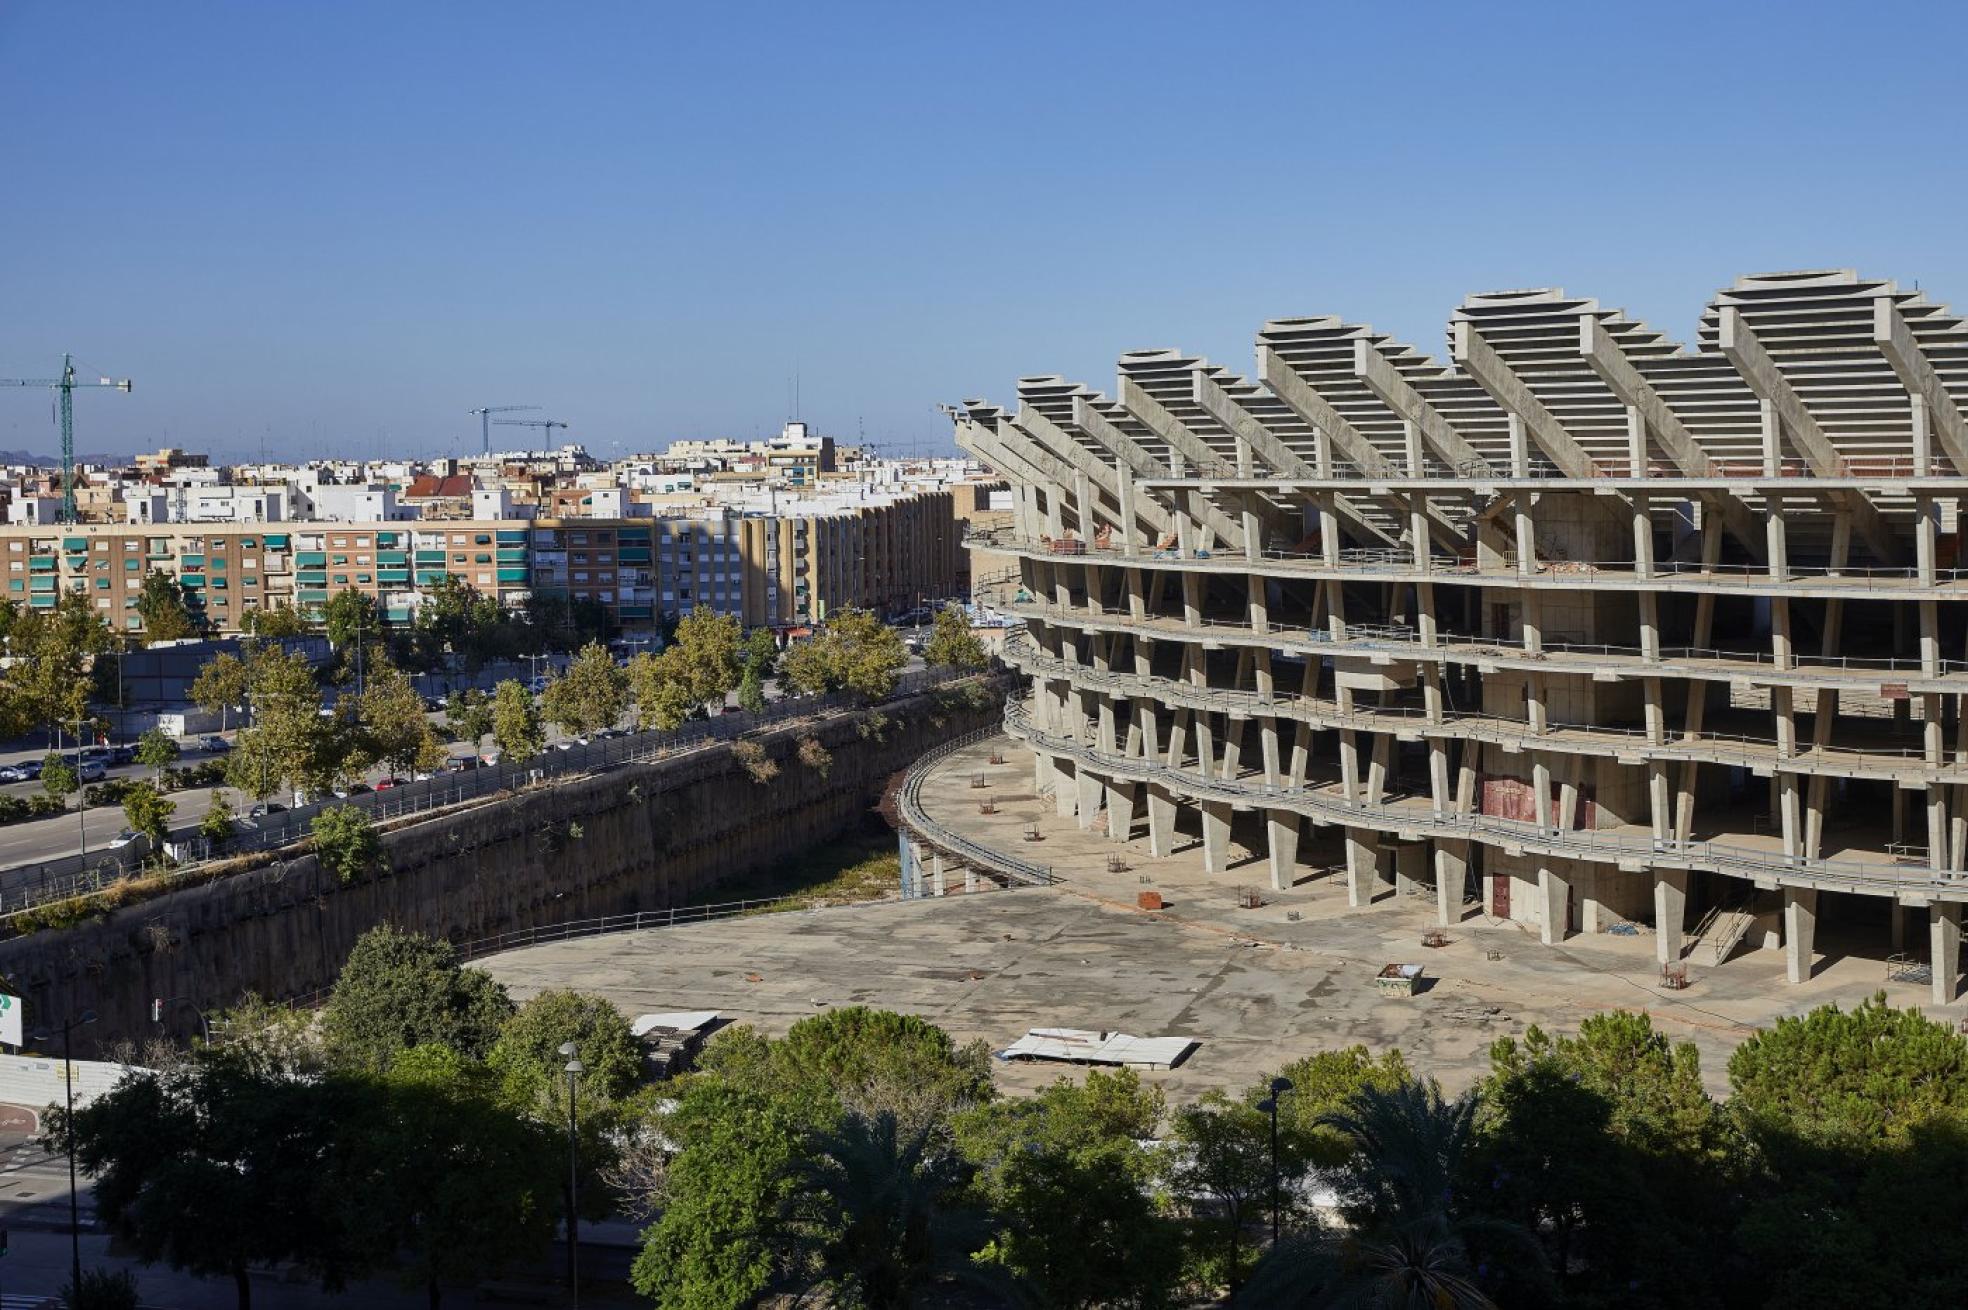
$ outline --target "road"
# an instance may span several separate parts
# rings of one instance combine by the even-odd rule
[[[0,911],[5,909],[8,892],[16,890],[24,883],[17,870],[86,851],[101,852],[126,826],[121,806],[104,806],[0,827]],[[195,788],[168,794],[177,807],[170,822],[175,829],[194,823],[209,811],[214,794],[223,790],[237,813],[251,803],[233,788]],[[0,753],[0,765],[41,759],[46,750],[17,747]],[[39,792],[38,781],[1,785],[0,792],[24,798]],[[179,766],[196,764],[219,755],[182,743],[185,748]],[[149,770],[136,764],[109,769],[109,777],[139,779],[149,776]],[[452,757],[466,757],[474,752],[468,745],[453,742],[447,749]],[[911,656],[905,664],[904,673],[920,672],[926,665],[920,657]],[[548,727],[545,736],[549,744],[569,740],[560,730]],[[765,691],[769,700],[777,700],[781,694],[775,680],[768,680]],[[378,767],[365,775],[370,783],[389,775],[388,770]],[[445,716],[441,712],[428,715],[442,734]],[[284,805],[292,797],[278,794],[272,799]],[[235,737],[235,729],[219,735]],[[735,705],[735,695],[726,702]]]

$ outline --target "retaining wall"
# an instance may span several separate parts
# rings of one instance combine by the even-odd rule
[[[30,1028],[46,1015],[95,1009],[101,1021],[87,1030],[92,1048],[124,1038],[190,1035],[200,1010],[224,1007],[249,990],[280,999],[328,987],[358,935],[381,922],[462,942],[564,920],[698,903],[735,876],[835,838],[878,802],[886,781],[928,747],[997,719],[1001,704],[995,692],[984,710],[947,709],[927,694],[753,738],[780,767],[771,782],[755,783],[728,745],[528,790],[386,833],[390,872],[343,886],[308,855],[174,892],[80,925],[0,942],[0,973],[26,1001]],[[825,776],[797,759],[798,742],[812,734],[833,754]],[[161,1024],[149,1019],[153,998],[166,1001]],[[863,736],[877,712],[887,724]]]

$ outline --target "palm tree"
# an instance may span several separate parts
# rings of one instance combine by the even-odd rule
[[[963,1182],[962,1163],[953,1151],[945,1149],[934,1124],[903,1134],[893,1112],[871,1115],[849,1112],[835,1128],[817,1135],[797,1176],[796,1202],[813,1237],[810,1248],[815,1274],[810,1292],[827,1291],[841,1304],[857,1304],[869,1310],[903,1310],[921,1304],[937,1283],[988,1280],[991,1271],[968,1258],[988,1241],[989,1229],[975,1216],[944,1207]]]
[[[1470,1091],[1448,1102],[1432,1080],[1384,1088],[1364,1087],[1344,1109],[1320,1117],[1318,1123],[1348,1136],[1356,1150],[1338,1180],[1352,1229],[1342,1237],[1318,1232],[1280,1245],[1256,1270],[1243,1298],[1245,1304],[1362,1307],[1390,1310],[1494,1310],[1493,1301],[1478,1287],[1471,1249],[1509,1255],[1520,1268],[1542,1268],[1542,1252],[1521,1226],[1483,1218],[1459,1203],[1456,1186],[1473,1132],[1477,1099]]]

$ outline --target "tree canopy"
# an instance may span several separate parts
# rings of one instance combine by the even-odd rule
[[[899,634],[870,611],[850,608],[835,613],[818,634],[796,644],[780,659],[782,677],[795,688],[811,693],[847,690],[867,700],[880,700],[892,694],[908,656]]]
[[[383,925],[369,930],[357,940],[335,984],[322,1015],[322,1029],[329,1051],[341,1062],[356,1069],[388,1070],[401,1052],[420,1045],[443,1045],[473,1060],[488,1056],[514,1006],[502,987],[481,971],[461,967],[450,944]]]
[[[186,602],[183,589],[175,578],[159,569],[152,569],[144,576],[136,601],[136,611],[142,622],[144,639],[152,643],[179,640],[196,636],[202,631],[203,623],[191,610]]]

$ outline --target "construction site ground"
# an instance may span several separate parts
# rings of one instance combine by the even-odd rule
[[[1343,880],[1321,846],[1305,842],[1296,887],[1273,892],[1262,851],[1236,842],[1228,874],[1207,875],[1193,834],[1165,859],[1081,829],[1035,791],[1029,753],[1000,737],[951,755],[926,781],[922,804],[931,817],[975,841],[1053,866],[1058,886],[967,894],[953,866],[943,896],[748,918],[556,943],[490,957],[481,963],[522,999],[549,986],[603,993],[628,1013],[707,1009],[774,1033],[826,1008],[859,1003],[922,1015],[964,1040],[1003,1048],[1033,1026],[1191,1037],[1200,1044],[1178,1069],[1146,1075],[1181,1097],[1212,1087],[1243,1088],[1297,1057],[1350,1044],[1403,1049],[1413,1066],[1456,1090],[1484,1073],[1489,1043],[1534,1025],[1565,1034],[1598,1010],[1646,1010],[1671,1037],[1695,1041],[1710,1089],[1725,1092],[1728,1053],[1756,1028],[1833,1000],[1849,1006],[1883,989],[1892,1001],[1953,1021],[1964,1006],[1931,1007],[1925,981],[1889,980],[1883,932],[1820,924],[1815,976],[1798,986],[1785,982],[1783,951],[1746,941],[1720,966],[1690,957],[1686,990],[1663,990],[1652,935],[1580,934],[1546,947],[1533,926],[1490,919],[1471,904],[1439,948],[1422,944],[1436,922],[1432,893],[1387,896],[1368,907],[1349,909]],[[1421,963],[1427,972],[1417,995],[1385,996],[1373,981],[1385,963]],[[1025,1091],[1058,1075],[1060,1066],[998,1064],[1000,1086]],[[1165,908],[1152,913],[1136,908],[1142,891],[1159,892]]]

